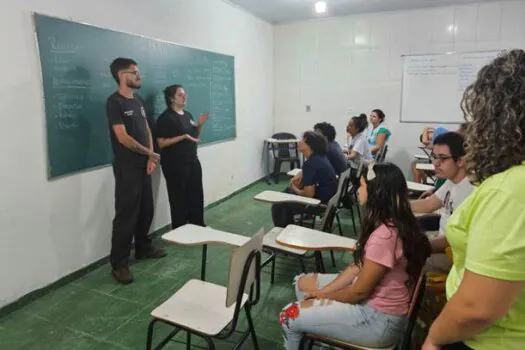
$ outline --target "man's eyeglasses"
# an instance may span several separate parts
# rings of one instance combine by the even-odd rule
[[[431,160],[434,161],[438,161],[443,162],[450,159],[454,159],[453,158],[452,156],[442,155],[436,155],[436,154],[432,152],[430,155]]]

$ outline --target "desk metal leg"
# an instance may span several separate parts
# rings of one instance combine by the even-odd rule
[[[204,244],[203,246],[202,255],[201,274],[201,280],[204,281],[205,281],[206,266],[207,254],[207,244]]]
[[[265,141],[264,144],[264,145],[263,153],[266,153],[266,177],[266,181],[268,185],[271,185],[270,177],[271,173],[270,168],[270,145],[269,143]]]

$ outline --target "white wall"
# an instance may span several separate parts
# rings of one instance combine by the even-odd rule
[[[298,134],[312,127],[316,122],[326,120],[337,126],[339,142],[343,142],[346,135],[345,128],[348,118],[361,112],[368,113],[374,108],[381,108],[387,115],[386,123],[393,133],[389,146],[388,158],[408,172],[410,157],[416,150],[423,124],[399,123],[401,95],[402,55],[411,54],[438,53],[525,47],[525,1],[506,1],[500,2],[435,8],[420,10],[378,13],[298,22],[276,26],[274,32],[274,103],[275,131],[291,131]],[[312,110],[309,114],[305,110],[305,105],[311,105]],[[449,25],[456,26],[456,30],[449,31]],[[354,108],[352,112],[348,113],[348,107]],[[447,126],[455,129],[456,124]]]
[[[110,167],[83,173],[50,182],[46,179],[44,112],[41,97],[40,73],[30,12],[34,11],[54,16],[85,22],[102,27],[120,30],[235,55],[237,120],[237,137],[235,141],[201,147],[199,151],[204,170],[205,202],[210,203],[261,177],[262,141],[273,131],[272,109],[273,31],[270,25],[219,0],[89,0],[0,0],[0,42],[2,49],[0,64],[2,71],[0,82],[0,145],[3,163],[0,178],[0,307],[31,291],[44,286],[108,254],[114,201],[113,197],[114,181]],[[152,230],[168,224],[169,218],[165,185],[158,172],[154,180],[157,194],[156,213]]]

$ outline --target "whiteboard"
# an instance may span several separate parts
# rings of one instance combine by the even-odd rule
[[[438,123],[464,123],[463,115],[460,105],[464,90],[474,81],[479,70],[485,65],[494,59],[502,51],[486,51],[484,52],[459,53],[420,55],[408,55],[403,57],[402,95],[401,100],[401,122]]]

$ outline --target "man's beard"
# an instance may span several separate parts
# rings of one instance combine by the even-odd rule
[[[140,82],[138,83],[134,83],[129,81],[128,80],[126,84],[128,88],[135,89],[139,89],[141,88],[141,84]]]

